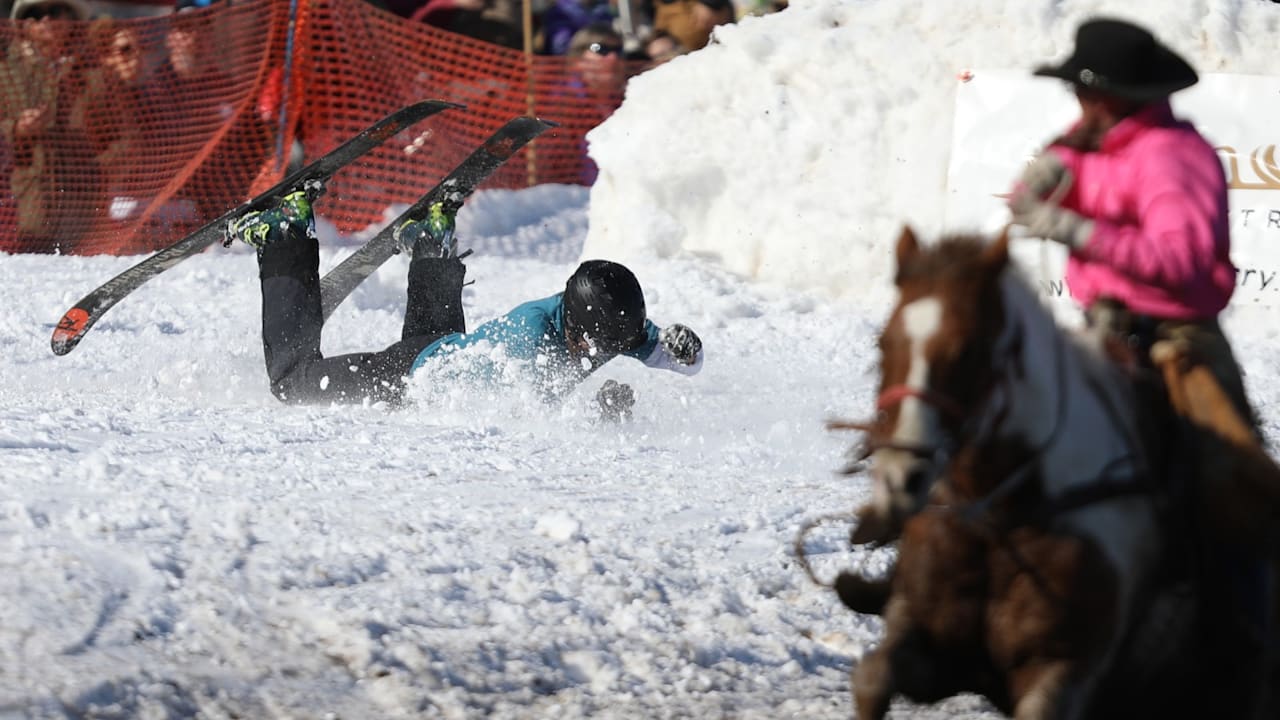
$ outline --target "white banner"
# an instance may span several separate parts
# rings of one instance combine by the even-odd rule
[[[1228,176],[1232,239],[1232,259],[1237,268],[1237,289],[1232,303],[1280,304],[1280,166],[1277,157],[1280,127],[1280,77],[1219,74],[1207,74],[1195,86],[1172,96],[1175,115],[1191,121],[1218,150]],[[1009,214],[1001,195],[1009,190],[1026,162],[1050,139],[1060,133],[1079,116],[1079,107],[1068,85],[1052,79],[1035,77],[1025,70],[976,70],[957,89],[945,222],[953,231],[976,230],[992,234],[1008,222]],[[1025,240],[1014,244],[1014,256],[1045,294],[1066,297],[1064,280],[1065,252],[1053,243]]]

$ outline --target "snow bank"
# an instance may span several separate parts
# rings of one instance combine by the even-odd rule
[[[796,0],[786,12],[718,28],[714,45],[631,80],[622,109],[587,138],[602,173],[592,192],[586,255],[622,258],[687,253],[711,257],[741,276],[795,288],[819,288],[837,295],[887,291],[891,244],[904,220],[931,234],[942,229],[956,74],[969,67],[1027,69],[1070,53],[1077,24],[1091,15],[1106,14],[1144,24],[1204,72],[1270,74],[1280,67],[1280,6],[1259,0],[1210,0],[1205,2],[1062,0]]]

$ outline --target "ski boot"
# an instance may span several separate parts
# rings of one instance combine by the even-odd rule
[[[429,207],[427,217],[422,220],[407,220],[396,228],[393,235],[399,249],[408,253],[411,258],[457,258],[457,241],[455,233],[457,205],[452,202],[435,202]]]
[[[290,226],[306,233],[308,237],[314,237],[315,229],[312,205],[324,192],[324,184],[319,180],[307,180],[302,187],[287,194],[273,206],[261,211],[248,212],[227,222],[225,246],[229,246],[233,240],[239,240],[260,252],[268,245],[281,239]]]

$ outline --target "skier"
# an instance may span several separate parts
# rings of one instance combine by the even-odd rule
[[[395,230],[396,241],[410,256],[406,310],[401,339],[384,350],[325,358],[319,349],[323,321],[316,235],[312,205],[324,192],[323,184],[312,180],[265,211],[247,213],[228,223],[227,234],[257,250],[263,302],[262,323],[266,366],[273,394],[286,403],[385,401],[394,404],[402,402],[409,376],[432,361],[484,341],[503,348],[508,358],[523,365],[540,397],[550,402],[560,399],[597,368],[620,354],[636,358],[650,366],[692,375],[702,369],[702,340],[689,328],[677,323],[662,329],[647,319],[642,289],[630,269],[605,260],[587,260],[569,277],[564,292],[523,304],[467,334],[461,301],[465,267],[456,251],[455,222],[456,204],[434,203],[425,221],[408,221]],[[596,396],[605,418],[613,420],[629,417],[635,395],[629,386],[610,380]]]

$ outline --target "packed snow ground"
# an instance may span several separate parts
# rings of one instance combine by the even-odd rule
[[[417,390],[422,402],[407,408],[282,406],[267,391],[261,356],[255,263],[244,249],[216,249],[174,268],[114,308],[72,354],[56,359],[47,348],[53,322],[84,290],[135,262],[130,258],[4,257],[0,343],[5,351],[0,417],[5,493],[0,510],[0,717],[636,717],[848,717],[848,671],[877,635],[879,623],[849,614],[795,566],[790,544],[804,521],[853,506],[866,492],[862,480],[834,475],[847,443],[821,429],[824,418],[868,413],[874,387],[874,334],[884,308],[754,285],[696,258],[633,262],[657,322],[688,322],[707,342],[706,369],[694,378],[653,371],[625,358],[608,365],[557,410],[476,389]],[[564,186],[479,193],[460,216],[461,233],[475,250],[464,300],[472,324],[557,288],[575,265],[585,233],[587,190]],[[335,314],[324,340],[329,353],[377,348],[398,337],[406,263],[395,257]],[[1273,327],[1252,322],[1236,331],[1252,389],[1274,433],[1280,376],[1270,355]],[[632,383],[639,395],[634,422],[616,427],[597,423],[589,398],[607,377]],[[809,548],[822,575],[864,560],[874,573],[887,558],[848,554],[839,525],[815,534]],[[895,718],[991,717],[975,698],[958,698],[928,709],[899,705]],[[325,232],[324,268],[349,252]]]
[[[557,186],[477,194],[460,215],[461,237],[474,250],[464,302],[472,325],[557,290],[582,256],[625,259],[643,282],[654,321],[688,323],[706,341],[707,365],[696,378],[653,372],[622,358],[595,375],[559,409],[477,389],[417,387],[412,407],[283,407],[268,393],[262,363],[256,271],[250,252],[216,248],[169,271],[111,310],[72,354],[56,359],[47,348],[54,321],[84,293],[137,259],[0,256],[0,482],[0,717],[632,717],[839,718],[851,715],[847,672],[878,635],[878,623],[851,615],[799,571],[789,549],[799,526],[810,518],[853,507],[866,493],[862,479],[834,475],[848,442],[821,429],[828,416],[864,416],[873,406],[875,333],[891,298],[888,246],[903,219],[931,232],[941,229],[953,68],[1028,66],[1066,53],[1076,21],[1101,8],[1158,22],[1160,35],[1208,71],[1265,72],[1280,8],[1258,0],[1208,0],[1171,6],[1164,0],[812,1],[724,30],[720,44],[639,78],[621,112],[591,137],[602,180],[591,190]],[[396,257],[356,292],[329,323],[326,352],[377,349],[398,338],[406,263]],[[1280,370],[1273,359],[1277,321],[1264,309],[1246,307],[1225,317],[1269,435],[1280,420]],[[619,427],[597,424],[590,397],[608,377],[633,384],[638,394],[635,421]],[[808,545],[823,576],[865,559],[847,552],[841,527],[831,527]],[[976,698],[957,698],[929,709],[897,704],[894,718],[990,718]],[[322,265],[336,265],[354,242],[325,230]],[[865,558],[874,572],[887,558]]]
[[[850,660],[876,629],[841,610],[794,565],[788,548],[801,521],[849,506],[861,491],[855,481],[833,476],[846,442],[822,431],[822,419],[869,407],[872,317],[801,294],[757,288],[698,260],[634,262],[656,322],[686,321],[707,341],[706,369],[694,378],[653,371],[625,358],[606,366],[559,410],[469,391],[434,394],[414,407],[283,407],[268,393],[262,364],[255,263],[248,251],[215,249],[168,272],[113,309],[71,355],[55,359],[46,345],[55,320],[84,290],[130,265],[134,258],[4,257],[0,429],[5,490],[0,516],[0,714],[60,717],[90,711],[113,717],[202,711],[211,717],[621,716],[638,717],[847,715]],[[473,324],[559,288],[578,260],[585,229],[587,190],[564,186],[479,194],[460,216],[461,234],[476,251],[464,300]],[[395,257],[335,314],[324,340],[331,353],[381,347],[398,337],[406,263]],[[606,377],[632,383],[639,396],[633,423],[601,427],[589,399]],[[829,571],[848,561],[835,530],[812,544]],[[324,249],[324,265],[334,265],[348,247]]]

